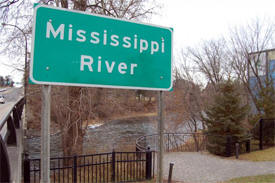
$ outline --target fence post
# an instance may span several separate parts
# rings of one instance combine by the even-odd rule
[[[27,153],[25,153],[24,156],[23,168],[24,178],[24,183],[30,183],[30,161]]]
[[[115,170],[116,156],[115,151],[113,148],[112,155],[112,174],[111,181],[114,182],[115,182],[115,179],[116,175],[114,174],[116,174]]]
[[[260,123],[259,132],[259,141],[260,141],[259,145],[259,149],[262,150],[263,150],[263,119],[261,119],[259,123]]]
[[[151,152],[150,147],[147,147],[146,156],[146,177],[147,181],[148,179],[152,179],[152,150]]]
[[[193,136],[195,143],[197,153],[198,151],[199,153],[199,143],[196,135],[198,134],[196,133],[194,133]]]
[[[172,175],[173,169],[174,164],[172,163],[170,163],[169,169],[168,182],[169,183],[171,183],[172,179]]]
[[[247,140],[246,143],[246,153],[250,153],[251,149],[250,148],[250,140]]]
[[[273,119],[273,144],[275,147],[275,119]]]
[[[141,158],[141,153],[139,152],[143,151],[136,146],[136,157],[139,161]]]
[[[137,145],[136,143],[136,152],[139,152],[140,150]]]
[[[235,143],[235,147],[236,151],[235,150],[236,159],[240,158],[239,157],[239,143]]]
[[[227,136],[226,139],[226,156],[229,157],[231,156],[231,145],[232,141],[231,136]]]
[[[77,183],[77,156],[74,156],[73,159],[73,183]]]

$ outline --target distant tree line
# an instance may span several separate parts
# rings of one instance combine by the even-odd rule
[[[14,82],[9,74],[8,76],[3,77],[5,76],[0,76],[0,86],[3,87],[8,86],[13,87],[14,83]]]

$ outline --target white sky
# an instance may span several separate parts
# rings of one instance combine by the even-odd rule
[[[163,4],[163,8],[160,10],[159,15],[154,15],[150,21],[150,23],[174,28],[174,53],[176,53],[178,49],[188,46],[192,46],[200,42],[200,41],[219,37],[226,34],[230,28],[239,25],[243,25],[256,18],[261,18],[259,19],[267,18],[275,21],[275,0],[203,0],[155,0]],[[18,81],[20,80],[20,76],[10,68],[3,65],[3,62],[8,64],[8,60],[0,55],[0,75],[12,75],[14,80]]]
[[[174,28],[174,47],[178,48],[180,47],[191,46],[201,41],[213,38],[217,38],[222,35],[226,34],[230,28],[240,25],[244,25],[256,18],[262,19],[266,18],[275,20],[275,0],[162,0],[163,4],[162,15],[152,17],[151,23]]]
[[[11,75],[13,80],[16,82],[21,82],[23,77],[23,72],[20,72],[13,68],[7,65],[9,65],[9,58],[4,56],[1,56],[0,54],[0,76],[3,76],[4,77],[8,75]],[[23,58],[22,58],[23,61],[25,59]],[[24,55],[22,56],[24,57]]]

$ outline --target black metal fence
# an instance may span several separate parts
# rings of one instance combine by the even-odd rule
[[[232,156],[238,154],[248,153],[254,151],[262,150],[271,147],[275,146],[275,119],[260,119],[258,123],[255,124],[254,128],[249,131],[251,132],[247,134],[247,138],[245,140],[241,140],[241,141],[231,136],[226,136],[222,138],[226,138],[225,147],[225,156]],[[209,143],[209,139],[207,143],[208,145]]]
[[[237,150],[236,144],[238,143],[238,154],[247,153],[251,151],[256,149],[253,144],[254,149],[251,147],[253,142],[250,138],[244,141],[238,141],[233,137],[228,135],[222,136],[224,135],[211,135],[199,133],[164,133],[164,148],[165,152],[189,152],[210,151],[214,149],[213,144],[223,144],[224,149],[220,155],[229,157],[235,155]],[[136,144],[136,151],[145,151],[148,146],[152,148],[153,150],[157,150],[158,135],[156,134],[151,135],[143,136],[137,139]]]
[[[258,123],[257,122],[252,131],[252,148],[258,150],[262,150],[269,147],[275,146],[275,119],[260,119]]]
[[[50,174],[51,182],[56,183],[83,183],[81,182],[90,183],[97,183],[120,182],[134,182],[146,180],[154,178],[154,173],[155,151],[147,151],[145,152],[116,152],[97,154],[68,157],[54,158],[50,158]],[[40,159],[31,159],[25,158],[24,163],[24,183],[33,183],[40,182],[41,175],[40,168]]]
[[[247,137],[242,140],[233,136],[227,135],[212,135],[200,133],[164,133],[164,148],[165,152],[184,152],[189,151],[193,152],[198,151],[210,151],[214,149],[215,144],[223,144],[222,149],[223,147],[222,154],[224,156],[232,156],[236,154],[237,151],[240,154],[258,150],[262,150],[269,147],[275,146],[275,119],[260,119],[258,123],[254,127],[247,135]],[[136,141],[136,151],[145,151],[148,146],[153,150],[157,150],[158,141],[159,137],[158,134],[148,135],[139,137]]]
[[[195,152],[202,151],[206,149],[207,136],[201,133],[164,133],[164,151],[167,152]],[[147,147],[149,147],[153,150],[157,150],[158,145],[159,135],[157,134],[151,134],[153,135],[148,135],[139,137],[136,141],[136,150],[139,151],[146,151]]]

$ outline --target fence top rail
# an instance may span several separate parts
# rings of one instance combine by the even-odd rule
[[[93,154],[81,155],[77,155],[77,157],[82,157],[80,158],[85,157],[90,157],[97,156],[110,155],[112,154],[112,152],[109,152],[105,153],[99,153]],[[74,157],[74,156],[73,155],[73,157]]]
[[[2,118],[1,120],[0,118],[0,132],[4,126],[7,122],[8,118],[9,118],[11,113],[13,112],[14,108],[24,100],[24,97],[22,97],[18,99],[14,104]]]
[[[167,137],[173,138],[182,137],[200,137],[207,138],[213,136],[225,138],[231,138],[235,137],[230,134],[218,135],[211,135],[207,133],[199,132],[193,132],[195,133],[189,132],[191,133],[164,133],[164,136]],[[158,136],[158,134],[152,134],[148,135],[142,136],[136,139],[136,146],[138,150],[142,151],[146,151],[148,149],[142,143],[147,140],[153,137],[153,138]],[[240,143],[244,143],[248,140],[244,140],[243,142],[238,142]]]
[[[167,132],[163,134],[166,136],[192,136],[196,135],[197,136],[202,136],[206,135],[206,134],[199,132],[191,132],[187,133],[189,132],[183,133],[177,132],[175,133],[171,132]],[[141,150],[146,151],[147,149],[147,148],[142,146],[140,143],[145,139],[147,139],[152,137],[156,137],[160,134],[154,133],[156,134],[153,134],[141,136],[140,137],[136,139],[136,147]]]
[[[127,154],[131,154],[142,153],[146,153],[144,152],[140,152],[134,151],[136,152],[117,152],[115,153]],[[150,150],[150,152],[156,152],[151,150]]]
[[[266,121],[271,121],[275,122],[275,118],[261,118],[260,120],[255,123],[253,128],[252,129],[256,128],[257,125],[259,125],[259,123],[263,121],[263,122]]]
[[[112,153],[121,154],[131,154],[142,153],[146,153],[144,152],[135,152],[137,151],[129,152],[114,151],[112,152],[105,153],[89,154],[85,155],[69,156],[55,157],[51,157],[50,160],[59,160],[64,159],[62,160],[69,159],[73,159],[75,157],[79,158],[90,157],[98,156],[109,155],[110,155],[111,157]],[[28,160],[33,161],[40,161],[40,158],[31,158]],[[149,151],[152,152],[156,152],[154,151]]]
[[[193,134],[197,135],[204,135],[201,133],[196,132],[198,133],[195,132],[193,133],[192,132],[186,133],[181,133],[177,132],[179,133],[167,132],[162,134],[167,135],[195,135]],[[160,134],[155,133],[153,134],[141,136],[138,138],[137,138],[136,142],[140,141],[138,140],[148,137],[157,136]]]

